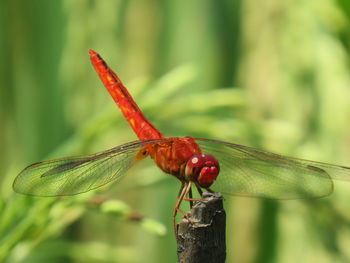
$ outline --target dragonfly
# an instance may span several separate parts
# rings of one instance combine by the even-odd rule
[[[80,194],[98,188],[111,182],[119,181],[135,163],[149,156],[162,171],[175,177],[182,183],[173,212],[174,227],[177,213],[183,200],[192,200],[192,187],[196,187],[200,194],[205,190],[210,192],[215,191],[223,194],[274,199],[292,199],[325,197],[333,192],[334,185],[333,180],[350,180],[350,171],[349,167],[289,157],[237,144],[215,140],[190,137],[166,137],[147,119],[133,99],[119,78],[106,63],[98,53],[93,50],[89,50],[90,59],[99,77],[135,133],[139,140],[127,143],[105,151],[94,154],[62,158],[35,163],[25,168],[14,180],[13,187],[15,192],[28,195],[39,196],[66,196]]]

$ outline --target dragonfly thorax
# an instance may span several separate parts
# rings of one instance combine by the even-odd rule
[[[219,173],[220,169],[219,163],[217,159],[213,155],[207,154],[203,154],[199,155],[195,155],[190,158],[187,162],[185,169],[185,176],[191,181],[197,182],[200,187],[207,188],[211,186],[216,179]]]

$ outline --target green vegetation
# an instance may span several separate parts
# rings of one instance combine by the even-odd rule
[[[176,262],[176,245],[172,231],[172,211],[180,183],[156,169],[150,160],[145,160],[131,170],[122,182],[93,192],[71,197],[53,198],[28,197],[13,193],[11,186],[13,179],[27,164],[51,158],[96,152],[135,140],[135,136],[99,80],[90,63],[87,51],[91,48],[100,53],[118,74],[148,118],[167,136],[194,136],[244,144],[288,155],[350,166],[350,33],[350,5],[348,0],[298,1],[240,1],[236,0],[210,1],[149,1],[88,1],[2,0],[0,4],[0,169],[0,262],[12,263],[73,262]],[[275,201],[236,197],[227,197],[225,204],[228,214],[227,238],[228,262],[248,263],[253,262],[350,262],[350,183],[340,182],[330,197],[314,200]]]

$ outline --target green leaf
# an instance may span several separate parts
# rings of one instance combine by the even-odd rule
[[[100,208],[103,213],[112,214],[118,216],[124,216],[129,213],[131,212],[131,208],[124,202],[119,200],[107,200],[109,201],[105,201],[100,207]]]
[[[148,218],[146,218],[141,221],[141,225],[147,232],[158,235],[159,236],[163,236],[165,235],[167,231],[165,226],[161,223],[155,220]]]

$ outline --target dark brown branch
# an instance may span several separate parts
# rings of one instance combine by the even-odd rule
[[[177,224],[177,248],[178,258],[180,263],[221,263],[225,262],[226,254],[226,242],[225,238],[226,216],[223,206],[223,199],[221,194],[217,193],[206,193],[201,196],[205,201],[196,202],[190,212],[186,214],[186,218],[183,218],[179,224]]]

